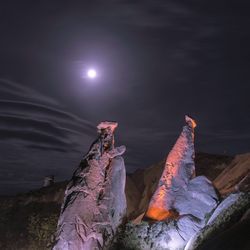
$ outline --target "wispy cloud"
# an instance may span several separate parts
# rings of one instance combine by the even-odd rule
[[[5,95],[10,97],[11,98],[16,98],[28,100],[34,100],[39,103],[44,103],[52,105],[58,105],[58,102],[52,98],[47,96],[43,95],[37,91],[33,89],[19,83],[14,82],[7,79],[0,78],[0,87],[1,95]]]
[[[5,184],[12,185],[14,182],[16,186],[26,183],[35,184],[29,178],[29,173],[33,173],[37,179],[39,171],[41,180],[48,170],[52,168],[51,172],[57,172],[59,177],[69,178],[65,172],[65,166],[72,170],[76,166],[75,161],[80,160],[80,156],[85,153],[90,143],[95,136],[95,126],[88,121],[68,111],[56,101],[32,89],[7,80],[2,79],[0,83],[0,148],[1,154],[0,161],[2,168],[0,175],[0,181],[5,180]],[[17,171],[22,174],[16,175]],[[4,171],[6,168],[8,175]],[[16,176],[13,180],[13,175]]]

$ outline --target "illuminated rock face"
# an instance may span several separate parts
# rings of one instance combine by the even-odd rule
[[[152,197],[145,215],[145,217],[155,220],[153,224],[142,223],[138,225],[133,225],[126,228],[124,239],[121,243],[125,246],[132,249],[136,247],[136,249],[153,249],[178,250],[183,249],[188,241],[199,231],[206,225],[206,220],[218,204],[218,198],[212,183],[204,176],[195,177],[194,152],[194,129],[196,125],[192,119],[186,116],[186,124],[183,128],[183,130],[177,141],[167,158],[164,169],[156,190]],[[137,239],[130,243],[126,242],[131,238]]]
[[[66,189],[65,194],[64,202],[62,206],[57,231],[56,243],[53,248],[55,250],[75,250],[86,249],[84,250],[104,249],[108,246],[116,231],[117,227],[121,224],[126,213],[125,180],[126,178],[124,160],[121,156],[125,151],[125,146],[114,148],[114,131],[118,124],[113,122],[103,122],[98,125],[98,138],[91,146],[89,151],[84,157],[79,166],[74,173],[72,178]]]
[[[190,118],[191,117],[185,116],[186,124],[183,128],[182,132],[173,148],[169,154],[166,161],[164,170],[161,177],[157,188],[150,202],[146,215],[148,217],[155,220],[164,220],[164,219],[177,216],[173,205],[175,200],[176,195],[180,192],[187,189],[187,186],[191,178],[195,176],[194,153],[194,129],[196,125],[195,121]]]

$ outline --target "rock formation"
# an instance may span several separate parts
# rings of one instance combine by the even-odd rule
[[[156,190],[159,181],[164,169],[165,165],[166,159],[165,159],[144,169],[137,169],[133,174],[128,174],[126,184],[127,210],[127,212],[129,219],[134,219],[146,211],[149,205],[150,200]],[[211,182],[232,162],[233,157],[224,155],[218,155],[203,153],[195,153],[195,171],[198,176],[205,175]],[[249,158],[250,160],[250,153]]]
[[[146,216],[152,219],[159,220],[163,220],[167,218],[175,216],[175,211],[173,205],[176,195],[181,191],[186,190],[190,179],[195,176],[194,155],[194,129],[196,125],[195,121],[190,118],[191,117],[185,116],[186,124],[183,128],[183,130],[177,141],[167,158],[164,169],[156,190],[151,200],[147,211]]]
[[[120,242],[121,246],[120,249],[141,249],[146,250],[153,249],[157,250],[161,249],[170,250],[184,249],[187,242],[200,230],[204,227],[209,216],[216,207],[218,203],[218,198],[212,183],[204,176],[199,176],[195,178],[194,149],[194,129],[197,123],[189,117],[185,117],[186,123],[182,132],[173,148],[169,154],[166,161],[165,166],[156,190],[152,197],[145,215],[144,219],[154,221],[150,223],[143,221],[141,222],[142,215],[137,218],[134,222],[126,225],[125,232],[121,238]]]
[[[68,185],[64,196],[64,192],[67,182],[59,183],[13,197],[1,197],[0,212],[2,223],[0,223],[0,249],[19,249],[20,245],[24,249],[48,249],[54,244],[54,237],[50,235],[56,231],[56,224],[60,209],[60,205],[64,199],[57,231],[57,239],[53,249],[108,249],[123,250],[127,249],[152,250],[181,250],[185,248],[189,250],[203,250],[216,249],[220,250],[249,249],[250,243],[248,235],[250,224],[250,180],[249,173],[250,153],[233,157],[199,154],[195,159],[195,172],[204,175],[214,182],[223,199],[217,207],[218,198],[211,182],[203,176],[194,177],[189,171],[182,171],[193,169],[194,165],[191,155],[194,150],[192,141],[194,122],[187,116],[187,124],[181,135],[189,139],[182,140],[190,143],[182,143],[181,150],[177,150],[180,161],[172,165],[182,168],[175,172],[174,169],[170,169],[166,184],[171,183],[165,194],[171,194],[173,198],[166,206],[162,203],[163,209],[171,211],[169,216],[159,221],[159,219],[145,218],[144,214],[149,206],[150,199],[161,184],[157,182],[169,166],[164,160],[144,170],[138,170],[133,174],[127,174],[126,193],[128,207],[127,214],[132,221],[123,225],[117,229],[125,214],[126,203],[124,193],[125,172],[123,160],[121,156],[125,148],[114,148],[113,132],[117,125],[116,123],[101,123],[98,127],[99,136],[81,162]],[[181,149],[175,146],[170,154],[175,155],[175,149]],[[167,162],[172,159],[169,155]],[[111,246],[109,244],[114,237]],[[169,201],[165,195],[165,200]]]
[[[121,156],[125,150],[124,146],[114,148],[114,131],[118,124],[114,122],[103,122],[98,125],[98,138],[91,146],[88,153],[84,157],[79,166],[74,173],[73,176],[66,189],[64,201],[61,210],[57,231],[56,242],[53,248],[55,250],[76,250],[83,249],[87,250],[104,249],[108,247],[118,227],[122,222],[126,212],[125,182],[126,176],[124,162]]]
[[[225,170],[214,180],[214,184],[217,189],[219,190],[222,195],[226,195],[232,192],[239,191],[250,191],[250,153],[246,153],[246,154],[237,155]]]

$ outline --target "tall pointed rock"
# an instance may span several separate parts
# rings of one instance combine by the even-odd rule
[[[152,219],[157,220],[165,220],[163,219],[174,217],[178,214],[175,210],[174,205],[175,197],[178,192],[186,189],[190,179],[195,176],[194,153],[194,129],[196,125],[195,121],[186,115],[185,117],[186,124],[183,128],[182,132],[168,156],[165,165],[165,167],[162,174],[157,188],[151,199],[148,209],[145,216]]]
[[[84,157],[79,166],[74,173],[73,176],[66,189],[64,202],[62,206],[58,224],[56,240],[53,250],[94,250],[107,248],[113,237],[117,228],[121,223],[126,213],[125,181],[126,179],[125,167],[123,159],[121,156],[125,151],[125,146],[114,148],[114,131],[118,125],[116,122],[102,122],[97,126],[98,132],[98,138],[91,146],[88,153]]]

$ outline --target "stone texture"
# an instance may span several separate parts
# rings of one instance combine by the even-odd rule
[[[189,240],[184,250],[199,250],[203,249],[203,245],[208,241],[212,241],[216,237],[224,231],[232,226],[239,221],[244,214],[250,206],[250,193],[231,193],[227,198],[223,200],[215,210],[205,226],[193,236]]]
[[[189,239],[197,233],[201,228],[205,226],[205,224],[204,220],[201,220],[189,214],[187,215],[180,216],[177,221],[177,229],[182,238],[186,241],[184,242],[187,243]]]
[[[211,182],[204,176],[198,176],[190,181],[185,191],[185,189],[180,190],[176,195],[175,200],[173,206],[177,211],[181,215],[190,214],[197,218],[201,220],[205,220],[208,215],[215,209],[218,203],[218,198],[214,188]]]
[[[130,219],[134,219],[138,216],[146,211],[149,205],[150,200],[152,196],[156,190],[159,181],[165,166],[166,159],[160,162],[149,167],[144,169],[138,169],[133,173],[128,175],[126,183],[126,188],[127,204],[128,208],[127,213]],[[232,159],[232,157],[221,155],[214,155],[202,153],[195,153],[195,172],[199,175],[205,175],[209,180],[213,180],[217,175],[225,169]]]
[[[129,249],[138,250],[172,250],[183,249],[185,245],[185,241],[182,237],[178,232],[177,227],[174,221],[168,222],[157,222],[153,224],[149,224],[148,222],[143,222],[137,225],[130,223],[126,224],[125,230],[120,236],[116,245],[110,249],[121,250]]]
[[[137,249],[142,250],[153,249],[178,250],[183,249],[188,241],[192,237],[206,225],[206,221],[218,204],[218,198],[215,190],[211,182],[206,177],[202,176],[194,178],[195,174],[194,155],[194,128],[196,125],[192,119],[186,116],[186,123],[180,136],[167,158],[165,166],[156,190],[149,204],[148,209],[144,218],[142,214],[135,219],[132,224],[126,225],[125,230],[119,240],[120,246],[115,249]],[[150,224],[142,220],[150,220]]]
[[[53,249],[56,250],[77,250],[82,249],[87,250],[104,249],[108,247],[119,225],[121,224],[126,212],[125,182],[126,176],[124,162],[121,156],[125,150],[125,146],[114,148],[114,131],[118,124],[113,122],[103,122],[98,125],[98,138],[91,146],[89,151],[84,157],[79,166],[74,173],[72,178],[65,191],[65,198],[61,210],[60,217],[58,223],[56,242]]]
[[[124,230],[118,237],[117,243],[110,249],[121,250],[131,249],[138,250],[184,250],[202,250],[204,244],[209,240],[211,244],[213,242],[213,238],[237,223],[247,210],[250,204],[250,197],[249,193],[236,193],[228,196],[216,209],[213,213],[210,220],[197,218],[190,214],[183,215],[175,219],[168,219],[164,221],[147,222],[143,220],[140,224],[129,223],[126,225]],[[212,249],[211,247],[204,249]]]
[[[173,204],[174,205],[175,197],[179,191],[185,190],[188,184],[190,179],[195,176],[194,153],[194,129],[196,125],[195,121],[190,118],[191,117],[185,116],[186,124],[183,128],[182,132],[168,156],[166,161],[165,166],[156,190],[152,197],[147,211],[146,216],[152,219],[161,220],[171,217],[175,216]]]
[[[167,158],[165,166],[156,191],[151,199],[148,209],[146,213],[146,217],[156,220],[163,220],[167,218],[173,218],[182,215],[191,215],[196,218],[201,220],[205,220],[206,216],[214,210],[218,202],[218,198],[212,183],[206,177],[202,176],[194,178],[195,174],[194,155],[194,130],[196,123],[190,118],[186,116],[186,124],[183,128],[183,130],[177,141]]]
[[[117,241],[111,249],[118,250],[134,249],[139,250],[183,250],[188,240],[199,230],[204,226],[204,222],[190,215],[184,215],[177,219],[169,219],[165,221],[157,221],[153,223],[144,221],[138,224],[130,223],[126,224],[124,231],[120,232],[120,235],[117,236]]]

